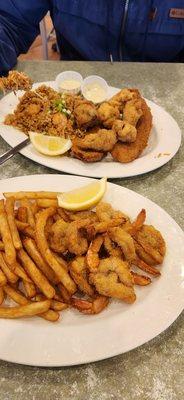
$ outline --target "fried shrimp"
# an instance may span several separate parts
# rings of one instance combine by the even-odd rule
[[[91,285],[89,284],[88,279],[88,273],[86,261],[85,257],[79,256],[78,255],[69,265],[69,269],[71,276],[76,284],[79,288],[80,291],[89,296],[93,296],[94,295],[94,291]]]
[[[107,128],[111,128],[115,120],[119,118],[120,117],[120,113],[117,107],[115,107],[109,103],[107,102],[105,102],[101,104],[98,109],[97,114],[99,121]]]
[[[69,225],[68,223],[61,219],[58,219],[51,227],[50,231],[48,236],[49,244],[52,250],[59,253],[65,253],[65,252],[67,249],[66,232]]]
[[[112,297],[120,299],[128,303],[132,303],[136,300],[136,296],[134,292],[133,285],[134,281],[131,273],[129,267],[128,263],[117,257],[109,257],[109,258],[101,260],[98,269],[97,273],[90,273],[90,281],[95,287],[98,292],[103,295],[108,297]]]
[[[84,149],[88,149],[98,151],[102,151],[106,152],[112,150],[117,140],[116,135],[116,133],[112,130],[103,129],[99,129],[97,133],[92,133],[85,135],[85,137],[81,139],[78,139],[77,143],[78,147]]]
[[[116,134],[119,141],[124,142],[130,143],[135,141],[136,139],[137,133],[137,129],[132,125],[128,122],[121,120],[116,120],[113,125],[112,128],[112,129]]]
[[[82,211],[78,211],[74,212],[66,210],[64,210],[65,213],[68,218],[68,221],[75,221],[85,219],[89,219],[91,223],[92,222],[97,222],[98,220],[98,218],[95,212],[93,211],[88,210]]]
[[[84,237],[82,230],[86,228],[89,224],[89,220],[87,219],[82,219],[84,220],[74,221],[70,223],[66,232],[66,239],[67,247],[70,253],[72,253],[76,255],[82,255],[86,253],[88,249],[88,242],[86,237]]]
[[[84,314],[88,314],[90,315],[97,314],[104,310],[107,306],[109,302],[109,300],[107,297],[103,296],[97,296],[96,298],[90,301],[85,300],[78,298],[72,298],[71,301],[72,306],[77,309]]]
[[[109,228],[108,232],[111,239],[118,244],[118,245],[122,250],[126,260],[130,262],[134,261],[136,259],[136,255],[135,251],[134,242],[132,238],[123,228],[119,227]]]
[[[138,243],[143,248],[146,253],[148,253],[155,262],[155,264],[161,264],[165,255],[166,247],[165,242],[160,232],[150,225],[143,225],[143,226],[137,233],[135,237],[135,239]]]
[[[143,113],[136,127],[137,131],[137,135],[136,140],[132,143],[122,143],[119,141],[116,143],[111,153],[112,156],[115,161],[118,161],[122,163],[127,163],[132,161],[138,157],[140,155],[147,145],[152,125],[152,116],[150,110],[145,101],[141,97],[141,105]]]
[[[99,252],[101,247],[103,243],[103,238],[102,236],[98,236],[92,241],[91,242],[87,252],[86,258],[88,267],[90,271],[93,271],[97,269],[100,262],[99,256]]]
[[[104,247],[107,252],[109,256],[114,256],[122,258],[122,251],[120,247],[114,242],[110,239],[109,235],[107,233],[104,235],[104,239],[103,241]]]
[[[109,203],[101,202],[96,206],[96,213],[98,218],[100,222],[109,222],[113,220],[122,220],[122,224],[124,221],[124,223],[129,219],[125,214],[118,210],[114,210],[112,206]]]
[[[146,217],[146,210],[144,209],[142,209],[134,221],[131,224],[128,220],[127,222],[123,227],[124,230],[132,236],[135,236],[137,232],[141,229],[145,221]]]

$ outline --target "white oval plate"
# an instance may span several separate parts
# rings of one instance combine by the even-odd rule
[[[151,110],[153,117],[153,126],[148,144],[146,148],[139,158],[130,163],[123,164],[113,161],[112,160],[111,156],[108,156],[100,162],[90,163],[85,163],[74,158],[63,156],[51,157],[40,154],[31,144],[19,152],[24,156],[38,163],[61,172],[92,177],[101,177],[106,176],[109,178],[114,178],[129,177],[138,175],[152,171],[160,167],[169,161],[175,155],[181,144],[181,132],[177,123],[170,114],[169,114],[161,107],[149,100],[146,100]],[[23,92],[18,91],[16,95],[12,92],[4,97],[0,102],[0,134],[5,141],[12,147],[14,147],[26,138],[26,135],[20,131],[12,127],[3,124],[4,118],[7,114],[12,112],[18,103],[18,99]],[[35,84],[34,88],[44,84],[55,88],[55,83],[52,81]],[[109,91],[109,98],[120,90],[110,86]]]
[[[162,209],[146,198],[132,191],[108,182],[108,188],[104,200],[110,202],[114,207],[128,213],[133,219],[143,207],[147,212],[147,223],[152,224],[162,232],[167,244],[167,251],[163,266],[161,267],[162,277],[153,279],[153,283],[147,287],[136,287],[137,301],[132,305],[128,305],[122,302],[114,300],[101,314],[94,316],[83,315],[72,309],[64,311],[61,316],[61,320],[55,323],[51,323],[37,318],[14,320],[6,320],[0,319],[0,358],[7,361],[38,366],[68,366],[97,361],[123,353],[142,345],[162,332],[169,327],[182,311],[184,303],[184,287],[183,283],[184,271],[184,234],[174,220]],[[63,191],[77,188],[92,181],[83,177],[55,175],[34,175],[1,180],[1,192],[23,190],[44,190]]]

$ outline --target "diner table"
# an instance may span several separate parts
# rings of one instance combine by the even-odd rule
[[[58,400],[184,400],[184,394],[183,376],[184,324],[183,315],[180,315],[174,323],[165,331],[154,339],[138,348],[116,357],[85,365],[59,368],[41,368],[21,365],[0,361],[0,400],[45,400],[49,399]],[[57,74],[65,70],[74,70],[79,72],[85,77],[89,75],[97,74],[105,78],[110,85],[120,88],[127,86],[140,89],[142,95],[163,107],[177,120],[183,134],[184,130],[184,64],[148,63],[120,63],[96,62],[26,61],[17,63],[17,70],[25,72],[36,82],[54,80]],[[184,215],[183,211],[184,197],[184,147],[183,143],[173,159],[162,167],[152,172],[135,177],[109,180],[119,185],[123,186],[149,198],[160,206],[173,217],[180,227],[184,228]],[[0,167],[0,179],[33,174],[51,174],[57,172],[36,163],[18,154]],[[0,137],[0,155],[8,150],[9,146]],[[156,312],[152,318],[157,318]],[[104,331],[104,335],[109,333]]]

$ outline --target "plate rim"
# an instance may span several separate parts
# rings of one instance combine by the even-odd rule
[[[63,362],[48,362],[48,360],[45,362],[30,362],[26,362],[22,360],[18,360],[7,357],[0,357],[2,360],[16,363],[25,365],[43,367],[63,367],[84,364],[98,361],[114,357],[118,355],[123,354],[151,341],[152,339],[156,337],[162,333],[178,318],[181,313],[183,309],[184,304],[180,304],[179,310],[169,322],[164,325],[164,330],[162,327],[156,335],[154,334],[147,340],[140,341],[140,339],[138,344],[130,348],[125,351],[115,351],[113,354],[112,352],[108,355],[105,354],[104,357],[99,356],[99,357],[90,358],[85,360],[71,363],[71,362],[67,363]],[[154,202],[147,197],[143,196],[136,192],[130,189],[126,188],[114,183],[109,182],[110,187],[117,186],[120,190],[122,189],[126,192],[134,193],[134,195],[138,196],[141,200],[146,199],[151,205],[155,207],[162,212],[165,216],[169,217],[170,222],[174,223],[174,227],[178,229],[184,241],[184,233],[181,228],[177,223],[164,209],[159,206]],[[46,178],[53,177],[59,178],[62,182],[62,178],[67,179],[67,175],[53,174],[39,174],[35,175],[28,175],[22,176],[3,179],[1,183],[5,184],[5,185],[14,180],[15,181],[25,179],[27,180],[35,178],[39,180],[43,176]],[[95,178],[82,177],[82,180],[87,181]],[[73,174],[72,178],[76,180],[79,178]],[[49,180],[48,185],[49,187]]]

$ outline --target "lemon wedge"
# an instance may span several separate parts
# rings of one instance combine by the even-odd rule
[[[48,136],[40,133],[30,132],[29,134],[31,142],[38,152],[42,153],[42,154],[50,156],[54,156],[61,155],[65,153],[72,147],[72,143],[70,139],[66,139],[61,137],[52,136]]]
[[[59,206],[65,209],[69,210],[73,210],[77,211],[84,210],[91,208],[97,204],[102,198],[105,193],[106,189],[107,178],[102,178],[102,179],[77,189],[67,192],[62,193],[57,196]]]

